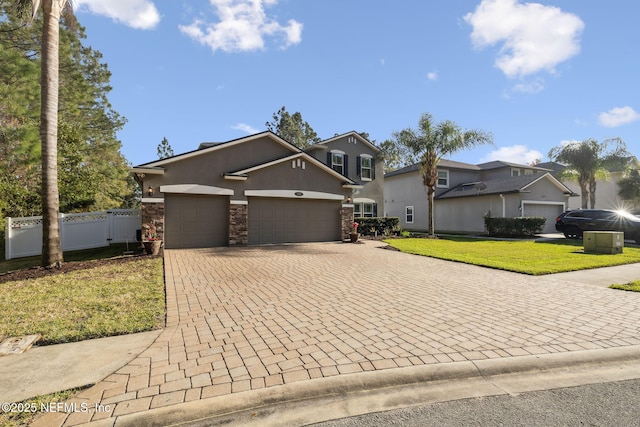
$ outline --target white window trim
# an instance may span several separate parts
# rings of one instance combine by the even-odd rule
[[[436,187],[439,188],[449,188],[449,180],[450,176],[449,175],[449,170],[443,169],[438,169],[437,171],[438,175],[436,183]],[[446,185],[443,185],[439,184],[440,179],[439,175],[441,171],[442,172],[446,173]]]
[[[330,167],[335,171],[334,166],[340,166],[342,170],[342,171],[337,173],[345,174],[344,173],[344,157],[346,153],[342,151],[338,150],[332,150],[330,151],[331,155],[331,163]],[[334,155],[337,154],[341,156],[342,162],[340,165],[336,164],[334,164]]]
[[[405,223],[409,224],[413,224],[414,222],[415,213],[414,206],[405,206]],[[408,218],[408,209],[411,209],[411,221],[408,221],[407,216]]]
[[[370,178],[373,176],[373,161],[372,163],[373,156],[366,154],[361,154],[360,157],[360,176],[362,181],[371,181],[374,179]],[[369,178],[364,177],[363,174],[363,170],[362,159],[369,159],[370,163],[369,162],[369,167],[367,168],[369,171]]]

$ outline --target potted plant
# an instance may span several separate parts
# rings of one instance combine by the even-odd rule
[[[143,245],[147,254],[152,255],[158,255],[162,244],[162,240],[158,238],[156,223],[157,222],[153,221],[151,223],[143,225],[144,234],[143,237]]]
[[[357,230],[359,225],[357,222],[354,222],[353,225],[353,229],[351,233],[350,234],[350,239],[351,243],[354,243],[358,241],[359,234]]]

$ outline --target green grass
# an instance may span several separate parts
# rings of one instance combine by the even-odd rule
[[[640,280],[638,280],[625,284],[614,284],[609,286],[609,288],[627,291],[640,292]]]
[[[0,426],[5,427],[20,427],[29,425],[40,415],[45,413],[39,410],[48,405],[63,402],[75,396],[86,387],[82,387],[49,394],[36,397],[19,402],[21,408],[29,408],[29,411],[7,412],[0,411]]]
[[[584,254],[582,242],[562,239],[544,241],[475,239],[460,237],[448,237],[437,239],[427,239],[417,238],[384,240],[391,246],[403,252],[499,269],[533,275],[538,275],[595,268],[619,265],[640,262],[640,248],[634,247],[625,247],[622,254],[611,255],[603,254]]]
[[[111,258],[122,255],[127,249],[126,244],[113,244],[108,246],[98,248],[74,251],[69,251],[64,253],[64,261],[80,261],[107,258]],[[41,256],[28,257],[5,260],[4,257],[0,260],[0,274],[18,270],[41,266]],[[129,243],[129,250],[137,250],[137,243]]]
[[[61,343],[145,331],[163,327],[165,309],[162,258],[141,257],[135,260],[125,260],[121,262],[32,279],[0,283],[0,337],[42,334],[41,344]]]

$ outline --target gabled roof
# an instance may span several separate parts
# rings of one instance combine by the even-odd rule
[[[520,164],[496,160],[498,161],[492,161],[479,164],[477,166],[484,170],[499,169],[497,168],[509,167],[524,168],[536,170],[541,171],[549,171],[551,170],[542,167]]]
[[[455,169],[477,171],[482,170],[477,166],[472,164],[442,159],[438,164],[438,168],[447,169]],[[397,170],[389,172],[385,174],[385,178],[392,176],[399,175],[411,172],[420,171],[420,163],[416,163]]]
[[[258,139],[263,137],[267,137],[287,148],[293,153],[298,153],[302,152],[299,148],[281,138],[277,135],[269,131],[259,133],[221,143],[204,143],[204,147],[192,151],[162,159],[142,164],[132,168],[134,172],[139,168],[159,167],[181,160],[209,153],[229,147]]]
[[[331,138],[321,141],[306,148],[308,150],[318,148],[326,148],[326,145],[332,142],[345,137],[350,136],[354,137],[367,146],[376,152],[380,152],[380,149],[374,145],[369,141],[361,136],[360,134],[355,131],[351,131],[340,135],[337,135]]]
[[[253,166],[236,171],[230,172],[224,174],[225,178],[232,178],[236,177],[238,178],[245,177],[252,172],[279,164],[285,162],[291,161],[300,158],[308,162],[313,164],[334,177],[350,185],[356,185],[356,182],[337,172],[323,163],[314,158],[308,154],[303,152],[301,152],[264,163],[257,164]]]
[[[526,191],[531,186],[543,179],[549,180],[565,194],[574,194],[571,190],[559,181],[548,172],[544,173],[537,173],[484,181],[470,183],[460,184],[436,197],[438,199],[443,199],[494,194],[503,194]]]

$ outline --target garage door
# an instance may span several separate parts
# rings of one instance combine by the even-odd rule
[[[229,198],[224,196],[184,195],[168,194],[165,197],[165,248],[191,248],[223,246],[228,245],[228,238]]]
[[[555,225],[556,219],[563,211],[563,205],[545,204],[530,204],[528,203],[524,205],[524,215],[530,217],[543,217],[547,219],[543,230],[544,233],[556,233]]]
[[[249,199],[248,214],[248,232],[249,244],[289,243],[296,242],[333,241],[341,239],[341,232],[340,201],[331,200],[261,198],[253,197]]]

